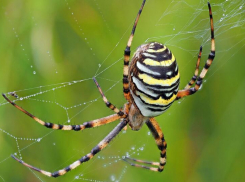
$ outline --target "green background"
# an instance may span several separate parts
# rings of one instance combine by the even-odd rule
[[[183,181],[194,182],[245,181],[244,169],[245,157],[245,70],[244,1],[222,1],[216,0],[211,2],[214,17],[216,48],[216,57],[204,80],[204,84],[201,90],[194,95],[177,102],[165,113],[157,118],[166,138],[168,144],[167,155],[167,164],[163,173],[156,173],[142,169],[132,167],[120,161],[120,157],[128,153],[135,158],[159,161],[159,152],[152,137],[148,135],[148,129],[145,125],[140,131],[136,132],[129,129],[115,138],[108,147],[98,154],[95,158],[76,169],[57,179],[52,179],[30,170],[15,161],[9,156],[14,153],[21,154],[23,160],[37,167],[51,172],[61,169],[86,154],[116,126],[117,122],[100,127],[79,132],[69,131],[52,131],[40,125],[13,107],[6,103],[4,99],[0,99],[0,181],[118,181],[163,181],[170,182]],[[91,78],[95,76],[111,102],[120,108],[125,102],[122,92],[122,84],[123,52],[130,33],[133,21],[142,1],[97,0],[29,1],[14,0],[10,1],[2,0],[0,7],[0,91],[4,93],[15,91],[20,97],[31,96],[30,98],[16,101],[21,106],[43,120],[56,123],[66,123],[68,118],[73,125],[112,114],[110,110],[106,108]],[[145,42],[155,41],[166,43],[177,59],[181,76],[180,90],[186,85],[193,74],[199,46],[203,44],[202,68],[210,50],[210,37],[208,9],[205,1],[172,1],[148,0],[145,6],[132,45],[132,51]],[[48,90],[45,94],[33,95]],[[70,85],[61,88],[57,88],[63,85]]]

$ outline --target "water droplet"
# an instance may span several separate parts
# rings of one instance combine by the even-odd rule
[[[199,88],[199,90],[201,90],[203,85],[202,84]]]
[[[38,142],[40,142],[42,138],[38,138],[37,141]]]
[[[131,147],[132,150],[136,150],[135,149],[134,145],[133,147]]]
[[[244,6],[240,6],[239,9],[242,9],[243,7]]]
[[[67,122],[70,123],[70,119],[69,118]]]
[[[101,64],[98,64],[98,67],[101,67]]]
[[[150,135],[151,133],[152,132],[147,132],[147,135]]]
[[[32,64],[30,67],[33,68]]]
[[[20,100],[23,100],[23,97],[21,97]]]
[[[33,74],[36,74],[36,71],[33,71]]]
[[[112,176],[110,177],[111,181],[115,181],[115,179],[116,179],[114,175],[110,175]]]

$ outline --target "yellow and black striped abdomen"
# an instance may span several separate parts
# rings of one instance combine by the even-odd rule
[[[179,73],[177,64],[176,60],[174,56],[168,48],[160,43],[155,42],[153,43],[145,44],[140,46],[135,53],[133,58],[130,64],[129,70],[130,90],[134,103],[141,112],[142,115],[148,117],[153,117],[161,114],[168,109],[175,99],[178,91],[179,85]]]

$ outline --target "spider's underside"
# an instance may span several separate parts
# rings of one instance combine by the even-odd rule
[[[143,8],[146,0],[144,0],[138,13],[129,39],[124,54],[123,83],[123,92],[127,102],[121,111],[108,101],[95,78],[94,79],[98,89],[101,94],[106,106],[115,112],[115,114],[102,118],[86,122],[80,125],[64,125],[49,123],[38,118],[14,103],[3,94],[4,98],[15,107],[42,125],[52,129],[79,131],[88,128],[100,126],[120,119],[121,121],[105,138],[86,155],[71,164],[65,168],[52,173],[32,166],[12,155],[13,158],[24,165],[45,175],[51,177],[57,177],[65,174],[69,171],[75,168],[94,157],[99,152],[108,145],[108,144],[122,129],[128,125],[130,126],[132,130],[139,130],[145,122],[153,136],[160,152],[160,162],[149,162],[126,157],[124,160],[134,166],[160,172],[163,171],[166,161],[166,151],[167,145],[162,130],[154,117],[160,115],[168,109],[174,101],[186,96],[196,93],[202,85],[202,81],[206,74],[215,56],[215,50],[214,31],[212,13],[210,4],[208,3],[211,31],[211,51],[204,67],[199,76],[198,77],[200,58],[201,60],[202,46],[200,49],[194,75],[190,81],[183,90],[179,90],[179,73],[177,63],[175,57],[167,47],[157,42],[153,42],[141,45],[137,50],[134,55],[130,63],[130,49],[136,27]],[[133,162],[133,161],[144,164],[148,164],[149,166],[141,165]]]

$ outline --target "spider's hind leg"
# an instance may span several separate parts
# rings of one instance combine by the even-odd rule
[[[143,0],[141,7],[137,15],[132,29],[131,34],[127,43],[127,45],[124,51],[124,59],[123,76],[123,90],[124,96],[127,101],[130,101],[130,95],[129,82],[128,78],[129,62],[130,58],[131,50],[130,50],[134,35],[137,25],[138,21],[143,9],[146,0]]]
[[[197,62],[196,64],[196,68],[194,74],[192,78],[189,82],[185,87],[184,89],[188,89],[195,83],[198,76],[199,71],[199,67],[201,58],[202,51],[202,47],[201,45],[199,52]]]
[[[185,89],[178,91],[176,99],[177,100],[183,97],[194,94],[195,93],[200,89],[202,85],[203,79],[205,76],[215,57],[215,47],[214,30],[213,19],[211,7],[210,3],[208,3],[209,13],[210,18],[211,36],[211,52],[210,52],[207,60],[204,67],[201,72],[199,76],[196,78],[195,79],[193,83],[191,80],[191,85],[195,82],[196,82],[194,86],[190,88],[188,84],[185,88]],[[196,80],[197,78],[197,82]]]

